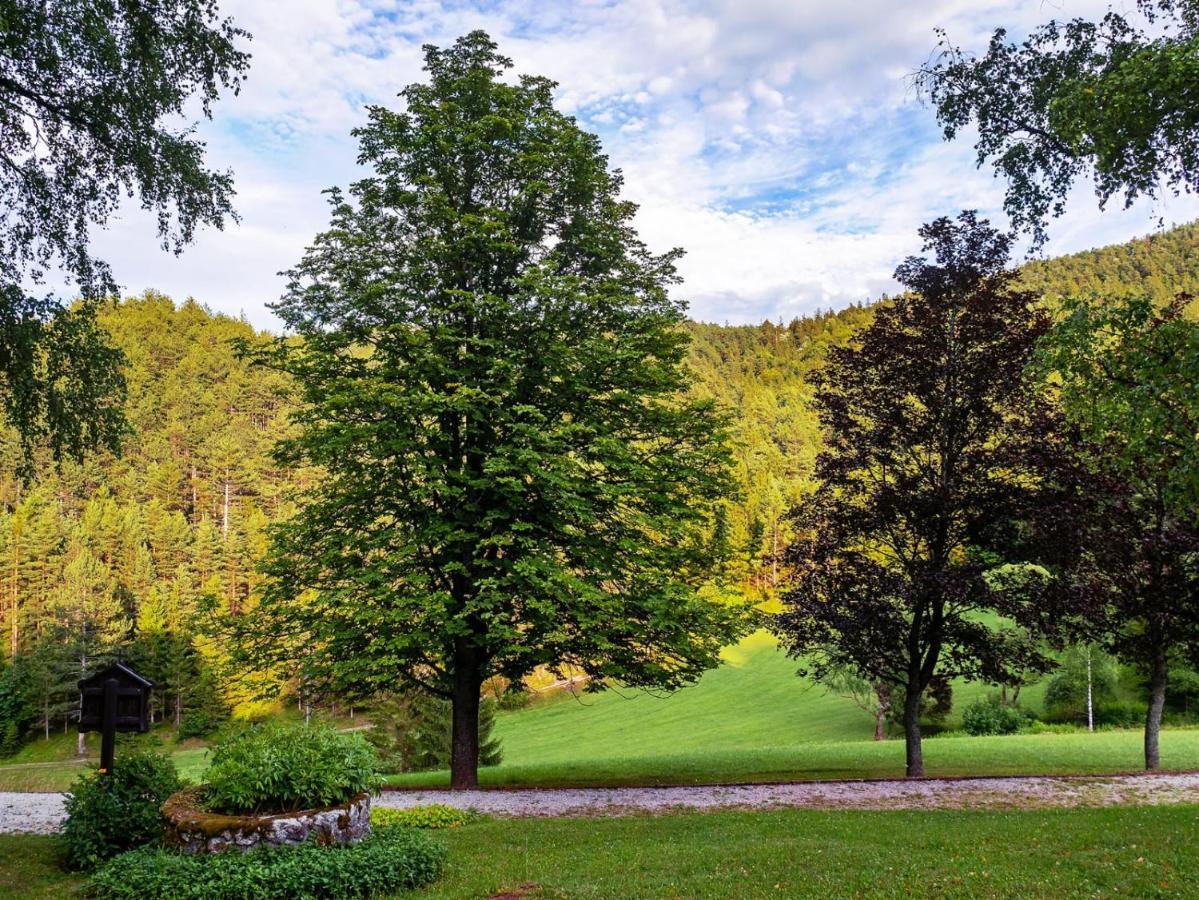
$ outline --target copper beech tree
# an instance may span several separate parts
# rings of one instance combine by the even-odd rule
[[[795,512],[797,539],[787,552],[795,576],[773,625],[785,648],[818,677],[845,666],[902,696],[908,776],[923,775],[920,711],[925,692],[937,681],[961,676],[1000,684],[1051,666],[1037,639],[1049,628],[1053,577],[1018,551],[1029,517],[1037,514],[1044,436],[1055,429],[1055,418],[1023,375],[1036,343],[1050,325],[1032,293],[1019,289],[1007,265],[1011,240],[969,211],[955,219],[940,218],[919,231],[934,259],[908,258],[895,273],[908,292],[881,306],[854,343],[831,351],[815,396],[828,443],[816,462],[820,488]]]

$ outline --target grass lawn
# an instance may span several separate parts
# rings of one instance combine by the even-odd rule
[[[861,812],[790,811],[694,813],[651,817],[483,821],[443,833],[451,854],[446,877],[416,895],[431,898],[475,898],[521,889],[526,897],[712,898],[776,896],[799,897],[937,897],[1186,896],[1199,881],[1199,808],[1182,806],[1010,812]],[[82,882],[56,869],[51,838],[0,835],[0,897],[65,897]]]
[[[61,759],[35,762],[17,761],[0,766],[0,791],[66,791],[88,764],[97,762],[96,756],[87,759]],[[207,750],[200,746],[169,751],[182,777],[197,782],[207,765]],[[22,750],[22,754],[31,748],[32,744]],[[71,745],[73,753],[73,737]]]
[[[46,836],[18,835],[0,835],[0,897],[43,898],[64,898],[83,885],[83,877],[65,873],[58,867],[54,839]]]
[[[873,718],[846,699],[828,693],[823,687],[795,675],[799,664],[778,650],[775,638],[761,631],[724,651],[724,665],[706,673],[696,684],[666,695],[616,689],[574,698],[567,694],[557,701],[497,716],[496,734],[502,739],[505,758],[516,763],[567,761],[584,754],[588,760],[629,755],[652,756],[677,752],[680,746],[700,745],[714,751],[783,747],[805,742],[869,740],[873,734]],[[954,685],[954,712],[947,725],[958,728],[961,712],[970,702],[994,689],[964,682]],[[1039,710],[1044,692],[1043,683],[1024,690],[1021,700]]]
[[[484,785],[593,785],[842,778],[902,777],[905,765],[902,741],[872,742],[873,719],[854,705],[795,675],[797,664],[778,651],[772,637],[760,632],[725,652],[726,665],[705,674],[697,684],[665,696],[635,691],[613,691],[577,698],[565,698],[497,716],[496,732],[502,740],[504,764],[480,772]],[[926,770],[932,775],[1105,773],[1140,769],[1143,764],[1141,732],[1113,732],[1028,735],[985,738],[937,736],[925,741]],[[1163,766],[1177,769],[1199,769],[1199,730],[1168,730],[1162,736]],[[432,786],[448,784],[448,772],[390,776],[389,783],[403,786]],[[955,684],[955,715],[990,689],[983,684]],[[1035,685],[1022,694],[1022,701],[1039,710],[1045,685]]]
[[[899,739],[882,742],[826,742],[722,752],[699,747],[671,754],[595,759],[581,756],[580,762],[549,762],[541,764],[506,763],[479,771],[483,785],[567,786],[641,784],[687,784],[738,781],[777,781],[850,778],[898,778],[904,775],[904,744]],[[948,737],[927,739],[924,745],[926,774],[933,776],[1044,774],[1103,774],[1143,769],[1142,734],[1132,731],[1094,733],[1023,735],[999,737]],[[1163,768],[1171,769],[1199,769],[1199,730],[1164,730],[1161,739]],[[391,785],[432,787],[448,785],[448,772],[431,772],[387,776]]]
[[[1165,807],[1033,812],[851,812],[794,811],[701,813],[614,819],[491,820],[446,833],[451,855],[447,877],[421,892],[422,896],[451,898],[484,897],[525,885],[529,897],[938,897],[1037,897],[1189,894],[1199,882],[1199,857],[1193,851],[1199,836],[1199,807]]]

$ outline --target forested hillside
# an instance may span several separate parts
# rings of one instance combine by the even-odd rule
[[[277,469],[268,450],[288,426],[287,384],[277,375],[253,369],[237,355],[233,342],[258,339],[250,325],[188,301],[178,305],[157,293],[127,300],[104,314],[103,324],[127,358],[129,433],[122,456],[97,455],[81,466],[40,460],[35,481],[23,484],[16,475],[17,444],[10,437],[0,450],[0,602],[4,657],[12,662],[0,677],[0,739],[11,748],[30,730],[63,729],[76,700],[75,681],[85,667],[120,650],[157,682],[154,713],[200,733],[229,708],[245,701],[236,683],[216,684],[214,673],[222,648],[198,635],[198,621],[210,611],[238,614],[254,606],[258,580],[254,566],[264,547],[266,525],[286,512],[285,493],[307,475]],[[787,542],[787,512],[811,487],[811,474],[821,435],[811,407],[810,377],[829,347],[847,340],[872,314],[864,303],[784,323],[734,327],[692,323],[692,362],[699,391],[717,398],[735,417],[740,494],[715,523],[712,543],[731,560],[721,578],[726,585],[766,597],[779,579],[773,556]],[[1192,225],[1123,245],[1026,265],[1026,281],[1050,296],[1083,292],[1111,296],[1145,291],[1161,301],[1181,290],[1199,291],[1199,226]],[[280,695],[294,698],[300,686],[280,680]]]

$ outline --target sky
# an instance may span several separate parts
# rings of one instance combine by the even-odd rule
[[[225,96],[199,128],[214,167],[234,170],[240,223],[205,232],[178,258],[157,248],[153,222],[137,209],[125,210],[94,242],[128,294],[152,288],[276,330],[280,325],[269,308],[285,286],[280,272],[294,265],[329,218],[323,190],[361,176],[351,129],[365,121],[367,105],[399,106],[398,91],[421,76],[421,44],[446,45],[473,28],[487,29],[520,73],[545,75],[558,82],[557,104],[600,138],[612,165],[626,173],[626,197],[639,205],[637,228],[653,250],[685,249],[678,292],[698,320],[734,323],[776,321],[879,296],[896,288],[890,274],[901,259],[920,250],[916,228],[935,217],[977,207],[1002,226],[1003,183],[976,167],[970,135],[945,143],[931,111],[912,90],[908,77],[936,48],[938,25],[960,46],[981,50],[995,26],[1018,35],[1051,18],[1097,17],[1109,4],[1092,0],[924,0],[915,3],[880,0],[561,0],[472,2],[457,0],[221,0],[221,11],[250,32],[251,70],[239,96]],[[1185,196],[1100,212],[1088,184],[1077,188],[1066,216],[1052,224],[1047,256],[1113,243],[1199,217],[1199,200]]]

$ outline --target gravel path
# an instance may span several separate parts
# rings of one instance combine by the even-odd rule
[[[52,793],[34,793],[0,792],[0,833],[30,833],[45,834],[57,831],[64,816],[64,799],[62,794]]]
[[[443,803],[484,813],[511,816],[622,815],[689,809],[746,808],[883,809],[1030,808],[1181,803],[1199,803],[1199,773],[1078,778],[1019,777],[948,780],[822,782],[600,789],[523,789],[455,792],[440,790],[388,791],[374,801],[379,806],[406,807],[432,803]]]
[[[400,808],[437,803],[503,816],[628,815],[683,810],[801,808],[824,809],[998,809],[1189,803],[1199,804],[1199,772],[1085,777],[1031,777],[825,782],[593,789],[512,789],[453,792],[441,790],[386,791],[373,802],[377,806]],[[64,814],[62,794],[0,792],[0,833],[52,833],[58,829]]]

